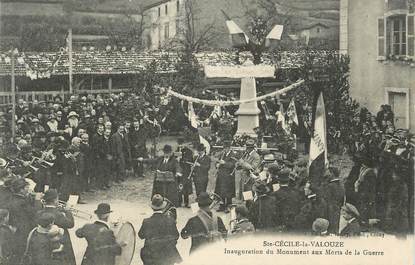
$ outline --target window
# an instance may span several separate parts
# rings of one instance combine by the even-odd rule
[[[318,34],[319,32],[320,34],[320,28],[318,26],[316,30]]]
[[[165,8],[165,13],[167,16],[168,12],[168,5],[166,3]]]
[[[180,10],[180,1],[178,0],[176,3],[176,8],[178,14]]]
[[[165,23],[164,30],[164,38],[166,42],[169,38],[169,23]]]
[[[406,17],[404,16],[399,16],[395,17],[389,18],[388,22],[388,30],[390,33],[390,37],[388,50],[390,51],[390,54],[397,56],[406,55]]]
[[[158,17],[162,16],[161,15],[161,8],[159,6],[158,11]]]

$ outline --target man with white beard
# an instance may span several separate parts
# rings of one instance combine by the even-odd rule
[[[69,139],[71,139],[76,136],[77,136],[79,128],[78,129],[79,123],[79,119],[78,121],[79,116],[75,111],[71,111],[68,115],[68,128],[65,129],[65,133],[66,132]]]

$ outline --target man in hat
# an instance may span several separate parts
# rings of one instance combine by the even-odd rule
[[[236,159],[236,154],[230,149],[232,141],[226,140],[222,143],[224,148],[216,165],[217,168],[216,179],[215,193],[219,195],[222,199],[222,202],[219,207],[218,211],[225,211],[225,214],[229,212],[228,206],[232,203],[232,198],[235,197],[235,180],[234,175]]]
[[[211,160],[209,156],[207,155],[206,154],[206,148],[203,143],[199,143],[197,146],[196,153],[197,151],[196,156],[194,160],[193,167],[193,172],[192,176],[196,191],[196,192],[197,197],[201,192],[206,192],[209,179],[209,172],[211,164]]]
[[[184,207],[190,208],[189,203],[189,196],[193,193],[193,189],[192,184],[190,173],[191,173],[191,165],[193,162],[193,152],[185,143],[183,138],[178,138],[178,147],[177,151],[181,154],[179,162],[181,173],[178,180],[179,184],[179,205],[182,205],[182,202],[184,202]]]
[[[63,247],[62,256],[62,265],[76,265],[75,257],[68,229],[74,228],[74,218],[71,211],[67,210],[63,208],[59,207],[59,202],[58,193],[56,189],[48,189],[44,194],[43,198],[44,208],[36,214],[39,216],[45,213],[51,214],[54,218],[54,224],[60,228],[64,229],[64,232],[62,240]]]
[[[235,181],[236,195],[238,199],[242,199],[242,194],[244,191],[248,191],[252,190],[253,181],[251,178],[251,173],[255,173],[261,163],[261,159],[255,148],[255,139],[248,139],[246,142],[246,150],[239,161],[236,163],[237,169],[235,173]]]
[[[151,206],[153,210],[153,214],[151,217],[144,219],[141,227],[138,233],[138,236],[145,241],[144,246],[141,250],[141,255],[140,255],[144,265],[151,265],[155,264],[172,265],[176,263],[180,263],[182,260],[180,255],[176,247],[177,241],[179,237],[179,233],[177,229],[175,220],[164,213],[164,211],[168,204],[161,195],[155,194],[152,199]]]
[[[211,211],[210,207],[212,200],[209,195],[209,194],[205,192],[201,192],[197,198],[197,201],[199,208],[197,215],[189,219],[184,227],[181,232],[181,237],[184,239],[191,237],[191,243],[190,254],[199,249],[207,244],[215,242],[222,239],[226,237],[227,231],[225,226],[221,218]]]
[[[91,224],[87,224],[75,231],[78,238],[86,238],[88,245],[83,258],[82,265],[95,265],[99,264],[104,265],[115,265],[115,257],[121,255],[122,251],[122,247],[126,245],[125,243],[117,243],[113,232],[109,223],[108,223],[111,211],[110,205],[106,203],[100,203],[94,212],[97,216],[98,220]]]
[[[253,224],[257,232],[258,231],[273,231],[275,228],[275,198],[269,195],[271,191],[265,182],[259,181],[254,184],[253,189],[254,194],[255,192],[254,200],[249,209],[249,219]]]
[[[152,197],[156,194],[161,194],[165,198],[171,201],[175,207],[179,207],[178,181],[177,178],[178,168],[177,161],[173,155],[173,151],[170,145],[166,144],[163,148],[163,156],[155,159],[145,159],[140,157],[138,161],[146,161],[151,163],[155,163],[156,167],[156,172],[155,177],[153,182],[153,186]]]
[[[329,221],[325,219],[321,218],[317,218],[313,223],[312,225],[312,229],[315,234],[322,237],[329,236],[330,234],[328,231],[329,225]]]
[[[351,204],[347,203],[346,203],[342,206],[341,211],[341,218],[340,222],[339,229],[340,236],[348,236],[346,237],[360,236],[361,230],[359,222],[359,218],[360,216],[359,212],[357,208]]]
[[[290,232],[294,231],[294,223],[296,215],[300,212],[301,203],[301,199],[299,194],[296,190],[289,186],[289,177],[290,171],[287,169],[282,169],[278,175],[278,185],[279,189],[275,190],[272,195],[275,199],[275,206],[274,210],[276,214],[275,222],[279,230]]]

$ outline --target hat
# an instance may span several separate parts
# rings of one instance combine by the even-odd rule
[[[68,115],[67,114],[67,118],[73,117],[74,116],[79,117],[79,115],[74,111],[70,111]]]
[[[252,188],[253,191],[260,195],[266,194],[270,192],[271,191],[270,188],[263,182],[262,181],[254,183],[253,187]]]
[[[209,205],[213,202],[212,200],[207,192],[201,192],[197,198],[196,201],[197,201],[199,206],[202,207],[207,206],[211,206]]]
[[[105,203],[100,203],[97,207],[97,209],[93,212],[98,215],[111,213],[112,212],[109,204]]]
[[[37,222],[40,226],[45,228],[46,227],[50,225],[55,221],[55,217],[54,214],[47,212],[41,212],[38,218]]]
[[[22,119],[18,119],[20,120],[17,120],[17,124],[24,124],[24,121]]]
[[[62,111],[57,111],[56,114],[58,116],[62,116]]]
[[[167,144],[165,146],[164,144],[163,151],[164,153],[168,153],[172,152],[172,146]]]
[[[277,163],[273,163],[268,166],[268,171],[273,175],[278,175],[281,169],[281,168]]]
[[[321,218],[318,218],[313,222],[312,227],[313,231],[320,234],[321,233],[327,231],[329,226],[329,221],[325,219]]]
[[[51,202],[58,198],[58,193],[56,189],[51,189],[47,190],[44,194],[43,199],[45,202]]]
[[[151,204],[151,208],[156,211],[158,210],[162,210],[162,209],[166,208],[167,204],[167,203],[164,199],[160,194],[155,194],[152,199]]]
[[[0,167],[6,167],[8,163],[5,159],[1,158],[0,159]]]
[[[354,217],[359,217],[360,215],[358,209],[353,205],[349,203],[345,203],[341,208],[341,210],[342,210],[351,215]]]
[[[205,151],[206,148],[205,148],[204,144],[200,143],[197,145],[197,149],[196,147],[197,151],[201,152],[204,151]]]
[[[255,147],[255,140],[253,139],[248,139],[246,142],[246,146],[249,147]]]
[[[39,119],[38,118],[34,118],[34,120],[33,118],[31,122],[34,123],[39,123]]]
[[[288,183],[290,178],[289,179],[290,171],[289,169],[283,169],[279,171],[278,175],[278,179],[280,183]]]

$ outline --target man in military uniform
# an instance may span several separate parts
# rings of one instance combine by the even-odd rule
[[[81,265],[115,265],[115,257],[121,255],[123,246],[125,246],[125,242],[120,244],[116,242],[114,234],[109,223],[108,223],[111,211],[110,205],[105,203],[101,203],[94,212],[97,216],[98,220],[91,224],[87,224],[77,230],[76,231],[76,236],[80,238],[86,238],[88,245]]]
[[[226,238],[227,231],[225,226],[221,218],[215,215],[215,213],[211,211],[210,206],[212,202],[207,192],[201,192],[198,197],[197,200],[199,208],[197,215],[189,219],[184,227],[181,232],[181,237],[184,239],[191,237],[192,241],[191,243],[190,254],[201,247],[207,244],[215,242],[222,239],[222,238]]]
[[[182,202],[184,202],[184,206],[189,209],[189,197],[193,192],[192,182],[190,174],[191,170],[191,165],[193,162],[193,151],[188,147],[184,143],[184,139],[179,137],[178,142],[179,146],[177,151],[181,153],[181,157],[179,161],[181,172],[181,176],[179,176],[179,205],[182,205]]]
[[[197,154],[194,160],[194,164],[193,175],[192,174],[194,184],[195,184],[196,193],[197,197],[201,192],[206,192],[209,179],[209,170],[211,165],[211,161],[210,157],[206,154],[206,147],[201,143],[197,145]]]
[[[50,189],[43,195],[44,208],[36,214],[39,216],[45,213],[53,214],[54,218],[54,224],[63,229],[64,229],[64,234],[62,240],[63,247],[61,265],[76,265],[75,257],[68,229],[74,228],[74,218],[71,211],[58,207],[58,193],[56,189]]]
[[[239,161],[236,163],[237,169],[235,173],[235,181],[236,195],[238,199],[242,200],[242,194],[244,191],[248,191],[252,190],[253,181],[250,175],[256,171],[260,165],[261,159],[255,148],[255,140],[249,138],[246,142],[246,150]]]
[[[235,183],[234,172],[236,160],[235,156],[236,154],[230,149],[232,141],[224,141],[223,143],[224,149],[220,155],[220,158],[216,164],[217,169],[215,193],[219,195],[223,199],[218,210],[219,211],[225,211],[225,214],[229,212],[228,206],[232,203],[232,198],[235,197]]]

